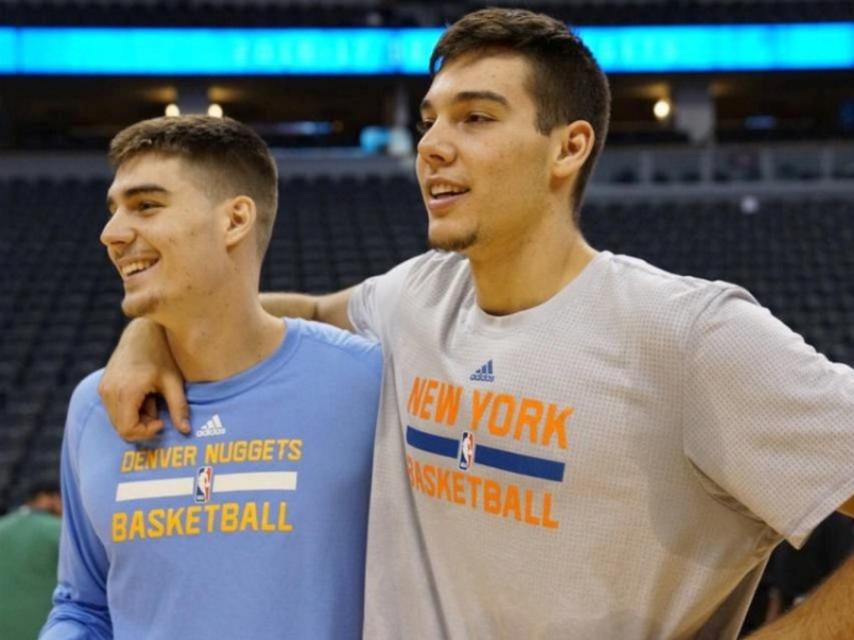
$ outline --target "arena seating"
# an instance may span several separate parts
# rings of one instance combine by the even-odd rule
[[[0,292],[0,514],[20,499],[16,478],[56,475],[65,413],[71,390],[87,373],[103,366],[125,322],[120,310],[121,285],[97,238],[106,218],[104,198],[108,183],[100,179],[0,179],[0,257],[3,275]],[[593,246],[638,256],[668,270],[745,285],[765,305],[832,359],[854,365],[854,254],[854,202],[849,198],[826,196],[762,199],[745,210],[737,197],[684,198],[590,201],[583,210],[583,227]],[[263,289],[326,292],[349,286],[424,250],[426,226],[420,197],[412,180],[406,177],[289,178],[281,183],[281,208],[262,277]]]

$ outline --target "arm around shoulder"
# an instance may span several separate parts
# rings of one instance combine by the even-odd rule
[[[413,268],[432,254],[424,254],[403,262],[382,275],[371,277],[359,284],[344,290],[324,295],[314,295],[291,293],[261,293],[261,303],[265,310],[272,315],[294,317],[322,322],[382,342],[385,334],[383,327],[398,305],[401,293],[406,287],[407,279]]]
[[[166,399],[174,425],[185,434],[189,432],[189,410],[184,391],[183,380],[171,352],[162,327],[145,318],[138,318],[129,323],[108,363],[98,389],[100,395],[113,424],[121,437],[130,441],[147,440],[164,428],[164,421],[159,418],[154,395],[160,393]]]
[[[348,315],[348,308],[354,287],[333,293],[319,296],[306,294],[290,293],[261,293],[261,304],[267,312],[280,317],[284,316],[302,318],[326,323],[348,331],[354,330]]]

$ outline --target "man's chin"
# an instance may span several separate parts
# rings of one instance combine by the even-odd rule
[[[430,247],[435,250],[449,252],[461,252],[470,248],[475,245],[478,239],[477,230],[465,235],[448,235],[430,234],[428,238]]]
[[[150,315],[155,309],[157,305],[155,299],[148,297],[126,296],[122,303],[122,310],[125,316],[129,318],[138,318]]]

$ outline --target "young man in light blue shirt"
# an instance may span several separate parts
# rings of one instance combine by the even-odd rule
[[[170,428],[140,446],[124,442],[113,430],[97,392],[101,371],[81,381],[71,400],[62,454],[62,484],[65,507],[55,603],[42,634],[43,639],[96,638],[356,638],[361,637],[367,515],[373,443],[382,361],[377,345],[325,325],[267,315],[258,301],[259,276],[277,208],[276,166],[262,140],[248,128],[230,119],[194,116],[143,121],[121,132],[111,143],[110,158],[117,171],[106,201],[111,215],[100,237],[124,284],[123,310],[128,316],[149,318],[164,328],[177,367],[185,378],[194,419],[189,439]]]

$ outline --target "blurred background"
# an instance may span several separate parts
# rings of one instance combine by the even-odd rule
[[[263,289],[326,292],[350,286],[424,250],[426,224],[412,169],[418,104],[428,86],[427,60],[443,26],[485,3],[337,0],[0,0],[0,475],[0,516],[22,504],[34,485],[56,479],[66,406],[72,389],[88,372],[103,366],[125,323],[120,310],[121,286],[97,239],[106,215],[104,196],[111,177],[103,153],[118,130],[140,119],[178,113],[226,114],[253,126],[273,147],[281,172],[281,208],[262,278]],[[489,5],[521,6],[553,15],[576,27],[610,76],[614,98],[611,131],[582,213],[583,230],[594,247],[638,256],[670,271],[739,283],[833,361],[854,363],[854,0],[553,0],[508,3],[496,0]],[[806,593],[849,552],[853,538],[849,520],[834,518],[822,527],[801,554],[784,545],[774,555],[750,615],[750,626],[777,614]]]

